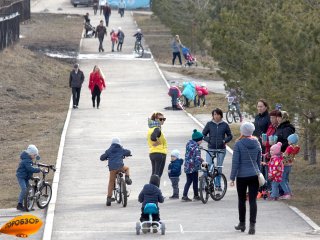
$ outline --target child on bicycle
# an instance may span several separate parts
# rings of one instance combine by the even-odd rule
[[[171,152],[171,161],[168,167],[168,174],[171,181],[173,190],[173,195],[168,199],[179,199],[179,181],[181,173],[181,167],[183,163],[183,159],[180,158],[180,154],[179,150],[176,149]]]
[[[142,34],[141,29],[137,29],[137,32],[133,35],[136,39],[135,46],[135,50],[137,45],[139,42],[141,43],[143,36],[143,32]]]
[[[16,176],[18,180],[21,190],[18,201],[17,210],[19,210],[24,211],[23,204],[23,200],[25,196],[27,187],[28,187],[29,181],[33,175],[33,173],[38,173],[42,170],[41,169],[37,167],[33,167],[33,160],[38,158],[38,154],[39,154],[37,147],[34,145],[29,145],[27,149],[21,153],[20,158],[21,160],[18,167],[16,171]]]
[[[108,165],[109,169],[109,179],[108,190],[106,206],[111,206],[111,202],[115,201],[115,200],[112,196],[112,192],[114,188],[116,176],[118,172],[124,172],[125,174],[125,180],[126,184],[130,185],[132,184],[132,180],[130,179],[129,172],[129,167],[125,166],[123,162],[123,158],[126,156],[130,156],[131,154],[130,150],[125,149],[121,146],[120,139],[118,138],[113,138],[112,141],[111,145],[100,158],[101,161],[107,160],[109,161]]]
[[[152,214],[153,221],[160,221],[160,213],[158,205],[158,203],[162,203],[164,202],[164,198],[160,189],[159,190],[160,180],[159,176],[154,174],[150,178],[149,184],[145,184],[142,190],[139,195],[138,200],[141,204],[142,202],[141,213],[140,222],[147,221],[149,220],[149,215],[144,213],[144,208],[147,203],[154,203],[157,205],[158,209],[158,213],[156,214]],[[154,231],[156,231],[156,227],[155,225]]]
[[[187,202],[192,200],[188,198],[188,192],[191,185],[193,183],[194,198],[192,198],[196,201],[201,199],[200,198],[198,194],[198,171],[199,171],[201,167],[201,163],[204,161],[201,157],[201,152],[199,146],[202,142],[203,138],[203,134],[195,129],[194,128],[192,136],[192,140],[189,141],[186,146],[186,152],[185,157],[184,170],[186,174],[187,181],[185,185],[182,200],[183,201]]]

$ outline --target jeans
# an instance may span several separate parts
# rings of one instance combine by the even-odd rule
[[[188,192],[192,182],[193,184],[193,186],[194,196],[198,196],[198,171],[195,172],[186,174],[187,180],[187,181],[184,188],[183,196],[186,197],[188,196]]]
[[[222,153],[217,153],[216,161],[216,166],[223,166],[224,159],[226,154],[226,149],[212,149],[208,148],[209,152],[210,151],[216,150],[223,151]],[[221,176],[218,175],[214,180],[215,182],[215,186],[217,187],[221,187]],[[211,157],[207,152],[206,154],[206,161],[210,170],[212,163]],[[222,167],[218,167],[218,171],[221,175],[222,171]]]
[[[80,98],[81,88],[72,87],[73,102],[73,106],[78,106]]]
[[[280,182],[272,181],[271,186],[272,190],[271,188],[271,193],[270,197],[275,198],[279,197],[280,193],[279,195],[279,190]]]
[[[150,157],[151,162],[152,166],[152,175],[154,175],[154,174],[159,176],[159,178],[161,178],[165,166],[166,158],[166,154],[160,153],[150,153],[149,157]]]
[[[114,51],[114,47],[116,43],[115,41],[112,41],[112,50],[111,48],[112,52]]]
[[[18,203],[22,204],[23,202],[24,196],[25,198],[27,188],[29,184],[29,181],[23,178],[21,178],[17,177],[19,185],[20,185],[21,191],[19,195],[18,202]]]
[[[117,51],[122,51],[122,47],[123,43],[122,41],[120,42],[119,40],[117,47]]]
[[[289,175],[291,171],[292,166],[284,166],[284,169],[282,178],[282,182],[280,184],[281,187],[284,192],[284,194],[291,194],[291,189],[289,185]]]
[[[107,15],[104,15],[106,24],[106,27],[108,27],[109,21],[109,17],[111,16]]]
[[[180,181],[179,177],[170,177],[170,178],[172,185],[173,191],[173,195],[171,196],[178,197],[179,197],[179,179]]]
[[[256,176],[244,177],[239,177],[236,179],[236,183],[238,195],[238,201],[239,221],[241,222],[245,222],[246,214],[246,198],[247,188],[249,188],[249,194],[250,216],[250,223],[256,223],[257,209],[257,205],[256,200],[258,192],[259,187],[258,176],[254,175]]]
[[[93,107],[95,107],[95,99],[97,99],[97,107],[99,107],[100,103],[100,98],[101,92],[98,86],[96,84],[92,93],[92,97]]]
[[[197,97],[198,98],[197,102],[197,106],[200,107],[200,98],[203,104],[203,106],[205,106],[206,100],[205,95],[200,96]],[[196,102],[196,97],[195,99]]]
[[[99,52],[102,51],[104,51],[103,47],[103,43],[104,37],[99,37]]]
[[[182,65],[181,56],[180,52],[173,52],[172,65],[174,65],[176,57],[178,57],[180,65]]]

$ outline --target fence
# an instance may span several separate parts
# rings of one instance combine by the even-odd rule
[[[30,19],[30,0],[19,0],[1,8],[0,9],[0,51],[17,41],[19,40],[20,30],[20,22]]]

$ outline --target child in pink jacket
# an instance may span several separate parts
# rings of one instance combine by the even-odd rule
[[[114,52],[114,47],[116,43],[117,45],[118,39],[118,35],[113,28],[110,33],[112,45],[112,52]]]

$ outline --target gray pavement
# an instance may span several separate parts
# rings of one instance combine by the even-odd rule
[[[163,127],[163,131],[168,141],[169,152],[177,147],[184,156],[186,142],[190,139],[193,129],[199,129],[198,125],[182,111],[167,111],[162,109],[170,104],[170,100],[167,95],[167,88],[156,67],[153,60],[135,60],[130,57],[134,41],[130,36],[136,28],[129,13],[122,19],[114,12],[110,20],[112,26],[122,26],[126,35],[124,52],[119,54],[127,54],[129,58],[123,57],[110,57],[110,53],[106,52],[96,59],[92,57],[79,59],[80,67],[84,72],[86,77],[82,90],[79,109],[73,110],[66,137],[53,225],[52,239],[62,240],[67,239],[131,239],[135,238],[152,239],[158,238],[173,239],[291,239],[319,238],[306,234],[313,229],[283,202],[258,201],[258,207],[257,232],[255,236],[249,236],[245,233],[236,232],[233,227],[238,221],[236,189],[229,187],[226,195],[223,200],[216,202],[211,200],[205,205],[200,202],[183,203],[179,200],[169,200],[172,191],[165,167],[164,175],[161,180],[161,190],[166,198],[165,203],[160,204],[161,218],[166,223],[167,231],[166,235],[152,234],[135,236],[135,223],[139,218],[141,205],[137,201],[138,195],[144,184],[148,182],[151,170],[146,139],[147,129],[147,119],[153,111],[162,111],[167,119]],[[124,147],[132,151],[133,157],[125,159],[125,164],[129,166],[133,182],[130,188],[130,196],[126,209],[115,203],[110,207],[105,206],[108,177],[107,163],[99,160],[100,156],[109,146],[113,136],[119,137]],[[91,95],[87,87],[89,74],[92,70],[94,65],[99,65],[105,75],[107,87],[102,93],[100,110],[92,108]],[[97,54],[98,43],[95,39],[84,39],[82,43],[81,54]],[[229,178],[231,160],[231,155],[227,154],[224,165],[224,171]],[[49,0],[53,7],[62,2],[66,7],[68,0],[59,1]],[[180,182],[180,191],[182,192],[186,177],[182,174]],[[110,49],[110,39],[106,38],[105,49]],[[91,18],[94,23],[99,21],[99,16]],[[79,8],[78,12],[82,14],[87,10]],[[191,189],[189,197],[193,195]]]

